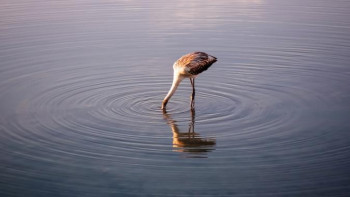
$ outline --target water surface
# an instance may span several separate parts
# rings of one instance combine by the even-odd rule
[[[350,1],[331,1],[302,0],[290,1],[265,0],[209,1],[97,1],[30,1],[3,1],[0,6],[0,124],[0,196],[233,196],[348,196],[350,192],[350,66]],[[161,102],[172,82],[172,63],[186,53],[200,50],[218,57],[218,62],[196,79],[196,107],[194,112],[189,109],[191,89],[189,80],[185,80],[169,103],[167,113],[160,111]]]

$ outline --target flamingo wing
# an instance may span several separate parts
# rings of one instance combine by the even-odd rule
[[[177,63],[181,65],[185,66],[186,69],[188,73],[189,73],[192,75],[197,75],[206,70],[214,63],[217,61],[217,58],[213,56],[211,56],[203,52],[195,52],[183,56],[179,59]]]

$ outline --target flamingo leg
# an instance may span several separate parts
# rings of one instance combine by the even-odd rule
[[[195,101],[194,102],[195,96],[195,86],[194,88],[195,84],[194,81],[195,79],[194,78],[190,78],[191,83],[192,87],[191,103],[191,109],[195,108],[194,107]]]

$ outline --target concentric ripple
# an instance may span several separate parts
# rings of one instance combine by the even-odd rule
[[[123,144],[114,144],[118,148],[124,149],[126,144],[134,144],[127,150],[132,150],[138,146],[142,147],[145,152],[153,152],[158,149],[166,151],[169,147],[161,141],[172,137],[168,134],[163,132],[166,122],[160,109],[160,104],[171,83],[171,74],[160,76],[151,76],[132,71],[121,74],[115,68],[108,68],[102,71],[95,71],[88,75],[82,75],[82,69],[67,70],[60,73],[65,78],[55,79],[54,75],[57,71],[48,72],[44,74],[53,81],[53,85],[42,88],[29,94],[29,99],[21,100],[15,112],[26,117],[25,120],[20,119],[15,126],[26,132],[48,130],[43,133],[35,134],[44,141],[52,143],[59,142],[65,144],[64,139],[95,140],[102,142],[105,138],[109,140],[117,140]],[[257,145],[256,142],[265,139],[288,135],[293,131],[294,124],[304,117],[304,113],[321,106],[331,105],[331,101],[322,99],[322,95],[313,90],[298,86],[285,88],[285,86],[269,82],[265,84],[255,79],[232,78],[232,75],[222,76],[218,79],[214,71],[229,73],[229,64],[220,69],[212,70],[213,75],[205,74],[197,78],[197,89],[195,123],[197,127],[204,135],[223,139],[222,150],[228,151],[236,147],[245,146],[255,149],[273,145]],[[185,80],[169,103],[168,111],[178,124],[186,125],[190,120],[189,100],[190,88],[189,82]],[[248,68],[236,66],[234,72],[256,76],[266,70],[252,67]],[[81,150],[84,154],[102,157],[101,152],[105,147],[101,144],[101,150],[96,150],[85,147]],[[318,125],[327,124],[314,121],[303,125],[304,129]],[[287,143],[295,144],[294,140],[285,142],[276,142],[275,146],[281,146]],[[314,72],[315,78],[322,77],[322,73]],[[329,80],[336,80],[331,73],[328,73]],[[31,88],[24,83],[22,89]],[[64,130],[64,136],[60,136],[60,130]],[[75,146],[69,140],[66,145]],[[284,80],[276,77],[272,80]],[[225,142],[232,139],[234,143]]]

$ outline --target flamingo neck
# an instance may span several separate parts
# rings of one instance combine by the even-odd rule
[[[164,109],[167,103],[173,95],[174,94],[176,90],[183,78],[183,77],[179,75],[174,73],[173,82],[171,87],[168,93],[164,99],[163,100],[162,108]]]

